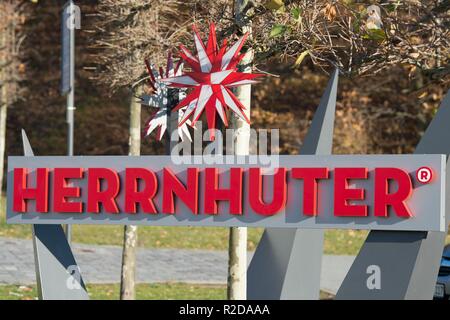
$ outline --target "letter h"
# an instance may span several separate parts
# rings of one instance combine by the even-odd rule
[[[27,200],[34,199],[36,204],[34,209],[38,212],[48,212],[48,168],[36,168],[36,188],[31,188],[27,187],[27,181],[28,173],[26,168],[14,168],[13,210],[16,212],[27,212]]]

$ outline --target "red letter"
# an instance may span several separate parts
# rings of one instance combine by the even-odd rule
[[[278,168],[273,177],[273,196],[271,204],[266,204],[263,199],[262,177],[260,168],[249,168],[249,201],[252,208],[256,213],[267,216],[275,214],[284,208],[286,204],[286,168]]]
[[[316,216],[317,214],[318,183],[317,179],[328,179],[328,168],[292,168],[292,177],[296,179],[303,179],[303,215]]]
[[[115,199],[119,191],[120,184],[119,179],[117,172],[111,169],[105,168],[89,168],[88,171],[88,195],[87,212],[98,213],[100,212],[99,203],[102,203],[104,210],[109,213],[118,213],[119,211]],[[106,180],[107,184],[107,189],[102,191],[101,188],[101,180]]]
[[[367,168],[336,168],[334,174],[334,214],[337,216],[367,216],[367,205],[349,205],[347,200],[364,200],[365,196],[365,189],[348,189],[348,179],[367,179],[368,172]]]
[[[130,213],[136,213],[137,207],[137,203],[139,203],[144,213],[157,213],[157,211],[152,200],[156,193],[158,188],[158,182],[156,176],[153,171],[148,170],[143,168],[126,168],[125,200],[125,212]],[[139,180],[143,180],[145,184],[144,190],[138,191],[139,184]]]
[[[375,185],[374,208],[375,216],[382,217],[388,217],[388,206],[392,206],[398,216],[401,217],[408,218],[412,216],[411,212],[405,203],[406,199],[408,199],[412,192],[412,183],[409,174],[403,170],[396,168],[375,168]],[[389,180],[397,180],[398,190],[394,193],[389,194]]]
[[[206,214],[218,214],[217,200],[224,200],[229,201],[229,214],[242,214],[242,168],[230,168],[229,172],[230,174],[230,189],[218,189],[219,182],[218,171],[216,168],[205,168],[205,186],[204,209]]]
[[[27,178],[28,174],[26,168],[14,168],[14,189],[13,210],[16,212],[27,212],[27,204],[26,199],[35,199],[35,210],[38,212],[48,212],[48,168],[36,168],[36,188],[27,188]]]
[[[187,185],[186,187],[182,184],[169,168],[164,168],[163,175],[164,186],[163,191],[163,212],[172,214],[175,213],[175,202],[174,195],[176,194],[190,209],[194,214],[198,214],[198,168],[187,168]]]
[[[53,204],[53,209],[55,212],[70,213],[68,212],[77,213],[82,213],[82,202],[68,202],[66,198],[73,197],[80,197],[80,187],[68,187],[67,180],[65,179],[74,178],[78,178],[78,179],[83,177],[83,170],[80,168],[54,168],[54,182],[53,191],[54,195]]]

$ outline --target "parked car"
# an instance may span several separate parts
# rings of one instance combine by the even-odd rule
[[[434,299],[450,299],[450,245],[447,245],[444,249],[443,255],[441,261],[437,282],[435,290]]]

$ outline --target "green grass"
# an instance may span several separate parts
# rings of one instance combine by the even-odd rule
[[[226,250],[228,246],[228,228],[222,227],[164,227],[156,226],[152,227],[144,226],[138,228],[138,246],[148,248],[172,248],[195,249],[218,250]],[[123,241],[123,226],[117,226],[107,225],[103,226],[91,225],[74,225],[72,229],[72,238],[74,242],[88,244],[111,245],[117,245],[121,246]],[[369,231],[349,230],[326,230],[325,235],[324,250],[325,254],[352,255],[357,254]],[[4,208],[0,214],[0,236],[6,237],[31,239],[31,229],[30,225],[12,225],[6,224]],[[260,239],[263,229],[261,228],[248,228],[248,250],[254,250]],[[450,236],[447,236],[446,242],[450,244]]]
[[[224,300],[226,299],[226,287],[218,285],[204,285],[176,283],[162,283],[158,284],[136,284],[136,300]],[[37,299],[36,286],[0,285],[0,300],[32,300]],[[119,284],[101,284],[89,285],[88,283],[87,288],[91,300],[115,300],[119,299]],[[320,299],[330,299],[334,296],[321,291]]]
[[[228,246],[228,228],[216,227],[150,227],[147,226],[138,228],[138,244],[140,247],[153,248],[173,248],[196,249],[219,250],[226,250]],[[78,243],[108,245],[122,245],[123,239],[123,226],[114,226],[74,225],[72,229],[72,237],[73,241]],[[325,237],[325,253],[330,254],[355,254],[366,237],[367,232],[350,230],[349,231],[327,230]],[[6,237],[31,239],[31,227],[28,225],[7,225],[3,214],[0,218],[0,236]],[[248,250],[254,250],[261,236],[263,228],[248,228]]]
[[[153,227],[144,226],[138,228],[138,245],[142,247],[151,248],[175,248],[196,249],[219,250],[225,250],[228,245],[228,228],[216,227],[161,227],[157,226]],[[123,241],[123,226],[116,226],[108,225],[104,226],[86,225],[74,225],[72,228],[72,241],[80,243],[106,245],[122,245]],[[0,236],[6,237],[31,239],[31,229],[30,225],[7,225],[3,214],[0,218]],[[248,239],[248,249],[253,251],[262,233],[262,229],[249,228]]]
[[[165,283],[161,284],[136,284],[136,299],[141,300],[166,300],[170,299],[177,300],[221,300],[226,298],[226,286],[199,285],[176,283]],[[0,300],[30,300],[37,299],[36,286],[0,285]],[[87,287],[90,299],[97,300],[115,300],[119,298],[119,284],[101,284],[89,285],[88,283]]]
[[[325,230],[324,247],[324,254],[349,255],[356,255],[366,238],[369,231],[361,230]]]

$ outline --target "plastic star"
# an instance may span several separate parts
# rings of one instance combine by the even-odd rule
[[[187,72],[182,75],[160,80],[166,83],[171,87],[192,88],[193,90],[188,94],[186,98],[177,105],[174,110],[178,110],[182,108],[186,107],[185,112],[178,125],[182,126],[192,115],[192,124],[193,126],[205,110],[209,129],[216,129],[216,113],[218,113],[225,126],[229,126],[224,108],[230,109],[246,122],[250,123],[248,118],[244,112],[245,108],[230,89],[237,86],[255,83],[253,79],[263,75],[237,72],[237,66],[244,56],[240,51],[249,34],[246,34],[230,47],[227,49],[227,42],[225,39],[220,49],[217,44],[215,26],[212,22],[210,25],[209,37],[206,46],[204,44],[195,25],[193,27],[195,44],[197,52],[197,58],[188,49],[183,46],[180,47],[180,55],[186,64],[190,66],[193,72]],[[214,130],[210,130],[210,139],[214,140]]]
[[[155,70],[148,61],[145,61],[148,73],[150,77],[149,82],[151,89],[153,93],[149,95],[143,95],[140,99],[142,104],[158,109],[146,122],[143,134],[146,136],[150,135],[158,127],[157,139],[161,140],[168,126],[168,119],[169,115],[168,111],[171,103],[171,98],[169,95],[178,95],[178,101],[180,101],[186,97],[185,91],[180,89],[175,92],[170,93],[167,84],[161,81],[162,78],[177,76],[181,75],[183,66],[180,60],[174,69],[173,57],[169,54],[167,62],[166,71],[159,67],[159,72]],[[178,127],[178,134],[183,141],[185,136],[191,141],[192,141],[189,130],[187,126],[191,121],[187,121],[183,125]],[[180,108],[178,111],[179,121],[180,121],[184,114],[184,108]]]

